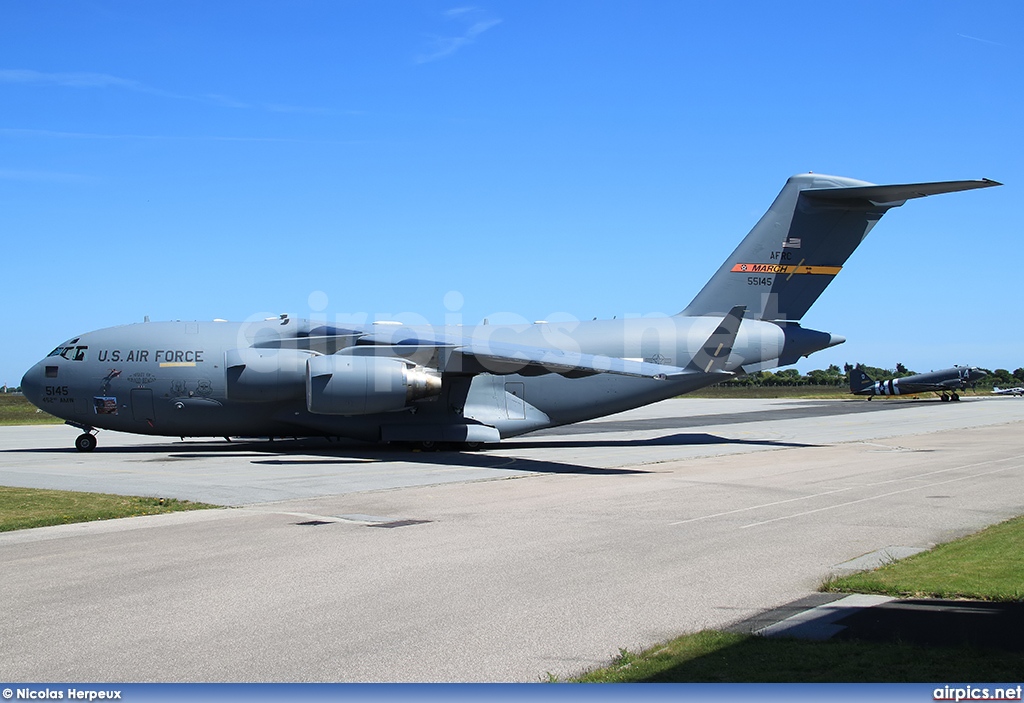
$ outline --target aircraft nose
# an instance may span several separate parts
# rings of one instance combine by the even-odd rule
[[[23,395],[34,405],[41,407],[42,390],[44,383],[44,362],[39,362],[28,371],[26,372],[21,381],[21,387]]]

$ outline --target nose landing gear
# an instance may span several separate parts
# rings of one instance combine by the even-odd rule
[[[78,436],[75,441],[75,448],[80,452],[90,452],[94,450],[97,445],[97,440],[95,434],[87,432]]]
[[[76,422],[66,420],[65,424],[76,427],[84,432],[76,438],[74,445],[76,450],[80,452],[91,452],[96,448],[97,444],[96,434],[97,430],[90,426]]]

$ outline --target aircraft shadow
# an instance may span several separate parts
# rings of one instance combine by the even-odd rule
[[[185,442],[186,448],[179,445],[139,445],[100,447],[96,453],[116,455],[148,455],[168,451],[165,456],[153,456],[145,461],[157,463],[213,458],[249,459],[252,464],[286,466],[336,465],[349,466],[395,462],[487,469],[500,469],[553,474],[611,475],[651,473],[647,470],[628,468],[602,468],[570,463],[521,457],[508,457],[483,451],[473,452],[446,450],[432,452],[384,448],[348,440],[329,441],[321,438],[271,440],[241,440],[218,442],[201,441]],[[509,440],[497,445],[503,450],[519,450],[569,448],[637,448],[667,446],[740,445],[785,448],[798,448],[818,446],[812,444],[766,440],[730,439],[707,433],[678,433],[649,439],[529,440]],[[9,449],[3,453],[44,453],[78,455],[77,451],[70,447]]]
[[[361,448],[352,446],[311,449],[307,448],[284,451],[272,451],[267,449],[265,443],[251,450],[266,455],[276,454],[275,458],[253,458],[251,454],[247,455],[253,464],[287,466],[335,464],[381,464],[390,462],[436,466],[488,469],[504,469],[528,472],[557,474],[604,475],[638,474],[651,473],[647,470],[626,468],[601,468],[572,463],[517,457],[502,456],[482,451],[475,452],[443,450],[429,452],[414,450],[388,450],[377,448]]]
[[[554,440],[540,441],[518,440],[504,440],[499,447],[506,449],[579,448],[677,446],[724,445],[738,445],[761,446],[784,448],[804,448],[817,447],[822,445],[772,440],[760,440],[732,439],[706,433],[681,433],[648,439],[599,440]]]
[[[314,448],[304,445],[302,440],[250,443],[245,446],[244,453],[227,454],[222,452],[212,452],[216,456],[250,457],[254,464],[288,466],[335,464],[358,464],[392,462],[413,463],[440,466],[460,466],[468,468],[505,469],[542,473],[598,475],[643,474],[651,471],[631,468],[601,468],[549,460],[532,459],[527,457],[508,457],[483,451],[475,452],[444,450],[432,452],[384,449],[362,445],[339,443]],[[813,444],[767,440],[730,439],[706,433],[678,433],[673,435],[647,439],[591,440],[505,441],[498,448],[505,450],[569,448],[605,448],[674,446],[737,445],[784,448],[802,448],[820,446]],[[202,458],[202,451],[171,455],[183,458]],[[263,459],[251,457],[253,452],[277,457]]]
[[[143,462],[159,463],[217,458],[249,459],[251,464],[286,466],[338,465],[351,466],[392,462],[399,463],[486,469],[507,469],[526,472],[561,474],[602,475],[641,474],[650,472],[640,469],[591,467],[584,465],[528,458],[499,456],[485,451],[473,452],[445,451],[427,452],[403,449],[390,449],[349,441],[332,441],[314,438],[308,439],[267,441],[195,442],[186,447],[178,445],[140,445],[100,447],[94,453],[124,456],[149,455]],[[73,447],[6,449],[2,453],[50,454],[82,456]]]

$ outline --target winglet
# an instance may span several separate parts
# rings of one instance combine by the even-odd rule
[[[711,373],[722,371],[731,352],[742,320],[746,309],[746,305],[739,305],[732,308],[726,315],[716,329],[705,342],[687,366],[687,370],[705,373]]]

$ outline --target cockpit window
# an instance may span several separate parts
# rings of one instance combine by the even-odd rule
[[[62,346],[54,349],[47,357],[59,356],[72,361],[85,361],[88,346]]]

